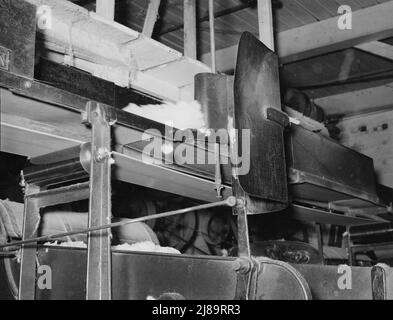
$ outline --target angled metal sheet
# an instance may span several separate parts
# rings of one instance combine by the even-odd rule
[[[246,130],[250,130],[250,143],[249,147],[250,167],[248,174],[239,175],[239,183],[243,190],[250,195],[262,199],[281,202],[287,202],[287,181],[284,149],[283,128],[279,123],[266,118],[266,108],[281,109],[278,63],[277,55],[270,50],[250,33],[245,32],[240,39],[234,84],[235,106],[235,128],[239,130],[239,136]],[[247,146],[242,145],[242,139],[239,138],[239,150],[247,150]]]

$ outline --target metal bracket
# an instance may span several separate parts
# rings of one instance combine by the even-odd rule
[[[264,115],[267,120],[273,121],[275,122],[284,128],[288,126],[290,122],[289,118],[287,114],[275,108],[270,107],[266,107],[265,109],[264,107]]]
[[[214,146],[215,158],[215,189],[217,193],[217,197],[218,199],[222,199],[222,190],[225,188],[223,184],[222,183],[221,164],[220,161],[220,144],[216,142]]]
[[[105,121],[108,122],[109,126],[110,126],[114,125],[117,121],[117,113],[112,108],[106,107],[102,104],[97,104],[99,103],[93,101],[89,101],[86,105],[85,109],[86,110],[82,112],[82,123],[88,125],[92,125],[93,121],[91,116],[92,114],[92,110],[94,109],[99,105],[103,111],[103,116],[105,117]]]
[[[36,272],[36,262],[37,248],[36,244],[32,244],[28,245],[23,245],[21,251],[21,258],[18,300],[34,300],[35,296]],[[39,209],[40,209],[36,201],[29,196],[39,192],[39,188],[34,186],[27,185],[26,190],[24,208],[23,228],[22,233],[22,239],[25,240],[36,236],[37,232],[37,228],[40,220]]]

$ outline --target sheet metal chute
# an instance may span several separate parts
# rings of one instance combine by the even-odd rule
[[[281,110],[281,103],[279,89],[278,62],[277,55],[271,51],[261,42],[249,33],[245,32],[242,36],[239,45],[235,76],[230,76],[206,73],[197,75],[195,79],[195,97],[202,105],[208,127],[215,130],[225,129],[229,131],[232,159],[238,157],[241,149],[242,151],[241,158],[248,157],[249,165],[249,171],[239,170],[232,160],[232,189],[235,196],[244,198],[247,206],[247,214],[257,214],[282,210],[286,208],[288,201],[287,178],[285,158],[283,133],[289,119]],[[248,134],[249,139],[244,137]]]
[[[91,143],[89,142],[77,146],[58,151],[41,156],[29,159],[28,164],[23,171],[22,176],[24,182],[41,187],[50,187],[71,182],[88,179],[90,170],[91,152]]]

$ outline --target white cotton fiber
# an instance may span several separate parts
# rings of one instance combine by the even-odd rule
[[[205,123],[203,114],[201,109],[201,105],[196,101],[192,101],[188,102],[184,101],[180,101],[176,103],[171,103],[167,102],[160,105],[149,105],[139,106],[135,104],[130,104],[126,107],[123,110],[140,116],[152,120],[169,125],[178,129],[200,129],[205,128]]]

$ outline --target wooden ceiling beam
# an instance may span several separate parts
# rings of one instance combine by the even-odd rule
[[[144,22],[142,34],[147,37],[151,39],[153,32],[158,15],[161,1],[159,0],[150,0],[149,3],[146,16]]]
[[[364,113],[372,111],[382,110],[389,108],[393,105],[393,82],[385,85],[348,92],[329,96],[317,99],[314,100],[317,105],[321,106],[328,115],[337,114],[343,114],[347,115],[359,113]]]

